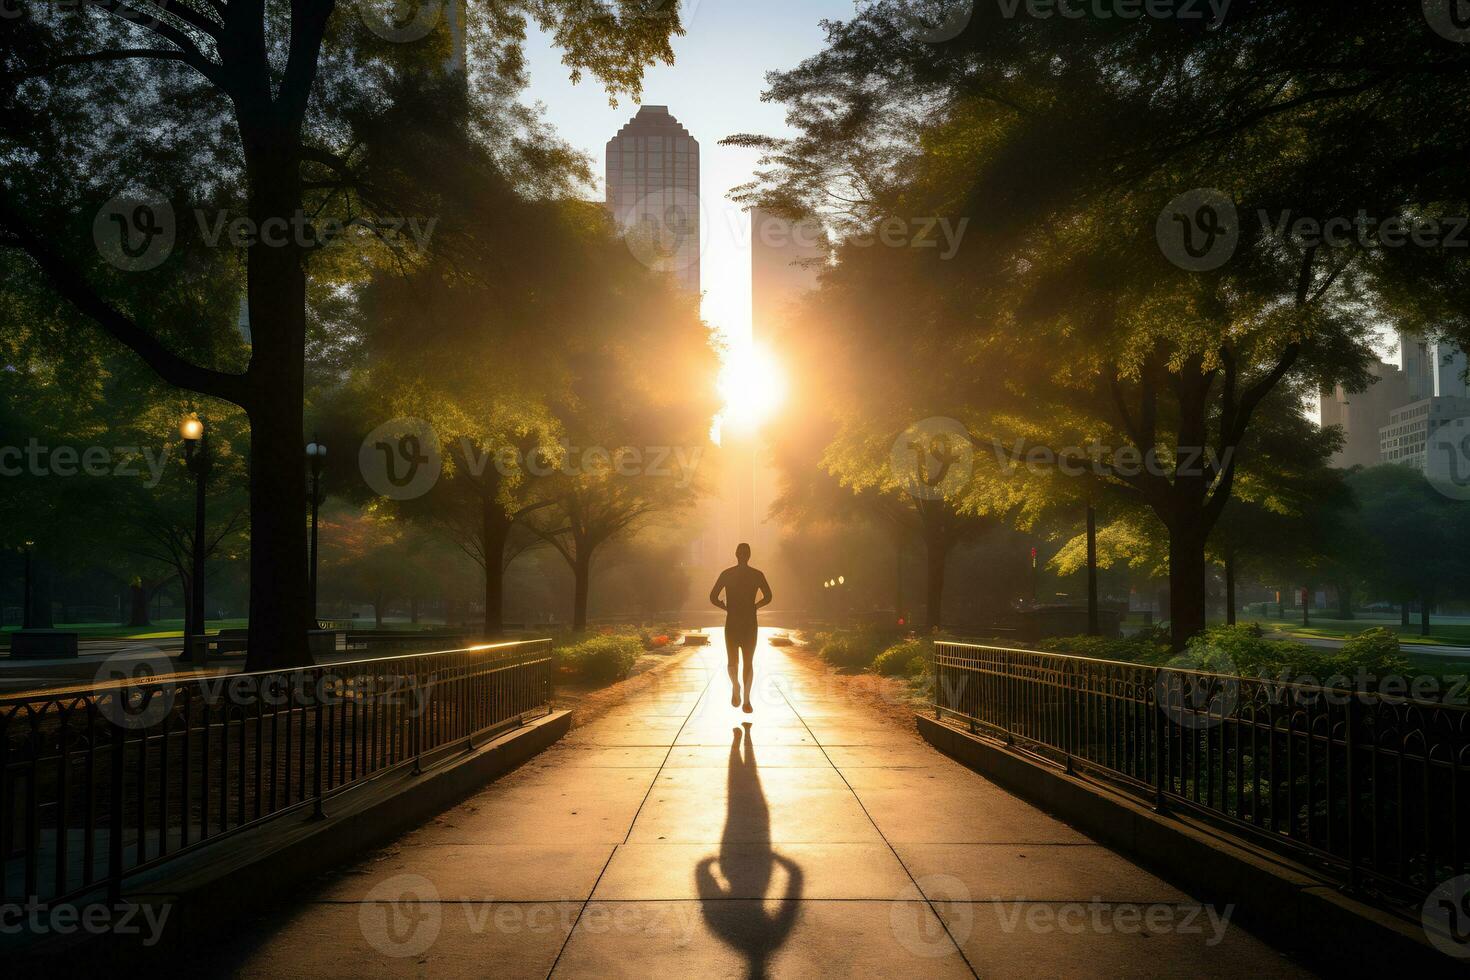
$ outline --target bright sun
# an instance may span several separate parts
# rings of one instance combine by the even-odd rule
[[[721,369],[718,384],[723,406],[721,413],[721,428],[728,427],[731,432],[748,433],[754,431],[771,418],[781,406],[786,392],[786,382],[779,363],[769,350],[758,344],[745,344],[727,351]]]

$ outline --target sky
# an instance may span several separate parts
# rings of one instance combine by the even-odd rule
[[[748,341],[750,329],[749,217],[727,197],[728,189],[751,179],[757,153],[717,145],[722,138],[741,131],[777,135],[787,134],[784,106],[760,102],[766,71],[792,67],[824,46],[820,19],[848,19],[854,12],[854,0],[682,0],[681,12],[686,34],[673,39],[674,65],[650,68],[644,79],[642,104],[664,105],[700,144],[702,219],[708,229],[701,261],[704,318],[736,347]],[[542,36],[532,36],[526,45],[531,79],[527,99],[545,104],[546,118],[564,139],[593,158],[597,200],[603,197],[602,173],[605,143],[637,112],[638,105],[622,100],[616,109],[609,107],[606,91],[594,80],[572,85],[558,52]]]

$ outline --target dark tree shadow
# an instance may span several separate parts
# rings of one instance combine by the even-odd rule
[[[770,842],[770,812],[759,780],[750,722],[733,729],[727,780],[728,811],[718,856],[705,858],[696,867],[695,876],[703,916],[712,931],[746,958],[748,978],[766,978],[769,958],[787,941],[800,905],[804,879],[799,865],[774,851]],[[787,873],[784,895],[767,895],[778,866]],[[765,898],[781,900],[768,916]],[[715,873],[716,865],[728,888],[723,888]]]

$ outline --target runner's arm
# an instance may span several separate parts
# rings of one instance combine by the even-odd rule
[[[771,589],[763,573],[761,573],[757,587],[762,596],[756,603],[754,608],[757,610],[771,603],[773,596]]]

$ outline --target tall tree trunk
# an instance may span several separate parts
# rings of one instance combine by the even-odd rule
[[[304,410],[304,375],[307,295],[303,250],[289,233],[286,241],[256,242],[247,249],[247,291],[252,344],[246,409],[250,425],[250,602],[247,671],[311,665],[308,641],[314,612],[310,609]],[[241,109],[241,132],[249,184],[250,216],[258,230],[275,227],[283,220],[288,229],[301,211],[299,121],[286,121],[253,105]]]
[[[577,631],[585,631],[587,624],[587,612],[590,576],[590,559],[579,554],[572,564],[572,568],[574,576],[574,590],[573,629]]]
[[[1185,648],[1190,638],[1204,629],[1206,622],[1206,605],[1205,582],[1206,575],[1205,540],[1208,530],[1201,527],[1202,515],[1196,510],[1177,517],[1170,531],[1170,563],[1169,578],[1171,646],[1177,653]]]
[[[386,599],[379,596],[374,598],[372,603],[374,614],[375,629],[381,629],[383,626],[383,612]]]
[[[129,586],[130,604],[130,612],[127,625],[131,627],[141,627],[150,625],[149,608],[149,593],[140,582],[134,582]]]
[[[420,617],[419,606],[419,601],[417,597],[411,595],[410,600],[410,622],[415,625],[419,624]]]
[[[1348,584],[1337,584],[1338,608],[1338,618],[1342,620],[1350,620],[1354,618],[1352,603],[1352,586]]]
[[[1409,601],[1406,599],[1401,601],[1400,606],[1400,624],[1403,629],[1407,629],[1410,625],[1410,614]]]
[[[484,502],[482,526],[482,553],[485,561],[484,574],[485,631],[486,637],[498,637],[504,633],[504,590],[505,570],[504,553],[513,522],[495,499],[487,497]]]
[[[1233,548],[1227,548],[1224,565],[1226,597],[1226,624],[1232,626],[1237,624],[1236,575],[1235,556]]]
[[[1432,599],[1430,595],[1426,594],[1420,597],[1420,635],[1426,637],[1430,635],[1431,626],[1430,621]]]
[[[1300,590],[1300,595],[1302,607],[1302,626],[1310,626],[1310,586],[1303,586]]]
[[[950,543],[936,521],[931,521],[926,528],[925,538],[926,554],[926,574],[925,593],[926,599],[925,630],[932,633],[942,628],[943,620],[943,599],[947,558]]]

